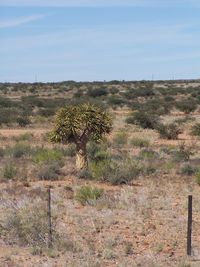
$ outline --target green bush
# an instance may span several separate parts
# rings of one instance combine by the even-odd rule
[[[191,134],[194,136],[200,136],[200,123],[196,123],[196,124],[192,126],[191,130]]]
[[[200,184],[200,172],[199,170],[196,174],[196,181],[199,186]]]
[[[75,199],[83,205],[87,205],[86,204],[90,205],[94,205],[96,202],[96,200],[102,196],[104,191],[103,189],[97,188],[95,187],[93,188],[89,186],[82,186],[77,192],[75,198]]]
[[[14,138],[17,142],[22,141],[31,141],[33,138],[33,134],[31,133],[26,133],[24,134],[20,134],[22,135],[17,136]]]
[[[5,155],[5,149],[1,148],[0,149],[0,158],[3,158]]]
[[[42,180],[57,180],[59,176],[60,172],[60,167],[61,169],[62,164],[59,163],[61,162],[52,162],[48,164],[46,164],[41,166],[38,172],[38,178]]]
[[[60,161],[62,159],[63,155],[62,151],[57,149],[51,149],[43,148],[39,148],[35,153],[34,157],[33,155],[33,160],[37,163],[45,163],[45,162],[47,163],[53,161]]]
[[[196,99],[195,101],[192,97],[191,99],[185,99],[176,103],[176,105],[177,109],[178,109],[183,112],[187,114],[188,114],[195,111],[197,107],[197,104]]]
[[[17,173],[17,170],[14,164],[13,166],[13,163],[8,163],[4,166],[3,171],[3,177],[7,180],[13,179]]]
[[[141,171],[141,167],[138,163],[131,161],[128,160],[122,163],[118,163],[110,160],[108,161],[104,160],[96,163],[92,163],[91,166],[91,170],[93,177],[99,180],[108,182],[114,185],[124,184],[128,184],[139,175]]]
[[[74,157],[76,154],[76,146],[73,144],[69,144],[66,149],[65,148],[63,152],[65,156],[70,157]]]
[[[109,93],[108,92],[106,89],[102,88],[96,88],[94,89],[89,89],[87,93],[87,95],[91,97],[96,97],[105,96]]]
[[[20,127],[24,127],[30,124],[31,124],[31,122],[29,118],[25,116],[21,116],[23,117],[18,117],[16,120],[16,121],[19,125]]]
[[[129,117],[128,121],[126,120],[127,123],[131,123],[130,122],[140,126],[141,127],[145,129],[149,128],[150,129],[156,129],[158,127],[159,121],[159,117],[157,115],[141,111],[138,111],[134,113],[132,117],[132,122]]]
[[[48,242],[47,237],[48,239],[48,219],[46,210],[46,206],[37,203],[37,206],[26,206],[22,208],[15,210],[11,210],[5,217],[3,224],[4,233],[11,244],[18,244],[22,246],[33,246],[46,247]],[[53,231],[53,235],[56,233]]]
[[[181,174],[189,176],[194,175],[196,172],[196,168],[195,168],[189,164],[186,164],[182,166],[181,169]]]
[[[178,125],[174,123],[169,123],[171,124],[159,124],[158,128],[157,126],[157,131],[159,132],[160,136],[160,138],[171,140],[177,140],[178,138],[178,136],[181,132],[182,134],[182,131]]]
[[[20,158],[24,156],[30,156],[32,154],[32,150],[30,146],[31,145],[29,145],[25,143],[20,142],[18,143],[13,147],[10,149],[10,153],[12,154],[14,158]]]
[[[122,131],[117,133],[116,133],[113,138],[113,141],[115,145],[126,145],[128,140],[128,134],[126,132]]]
[[[159,158],[159,153],[155,151],[150,148],[146,149],[142,149],[140,152],[138,157],[140,158],[138,159],[155,159]]]
[[[130,140],[130,144],[133,146],[142,148],[143,147],[149,147],[150,145],[150,141],[148,139],[138,138],[135,137]]]
[[[79,170],[77,177],[78,175],[79,180],[80,179],[90,180],[94,178],[93,177],[91,171],[87,169],[85,169],[80,171]]]
[[[94,142],[89,142],[87,146],[87,152],[89,160],[95,162],[106,160],[109,160],[110,158],[110,156],[107,150],[107,144],[108,143],[102,142],[99,144],[98,144]]]
[[[185,144],[181,144],[177,150],[173,150],[172,153],[172,157],[174,161],[189,161],[190,157],[193,153],[192,149],[190,147],[186,147]]]

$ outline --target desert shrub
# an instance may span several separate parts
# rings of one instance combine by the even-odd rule
[[[194,136],[200,136],[200,123],[197,123],[193,125],[191,129],[191,134]]]
[[[200,171],[197,171],[196,176],[196,181],[199,186],[200,184]]]
[[[171,140],[177,140],[178,138],[178,136],[182,131],[178,125],[174,123],[166,124],[161,124],[161,122],[157,128],[158,133],[159,132],[161,138]]]
[[[32,150],[30,146],[30,145],[27,144],[22,142],[17,143],[14,147],[13,146],[10,150],[10,152],[14,158],[20,158],[24,156],[30,156],[32,154]]]
[[[62,159],[63,155],[62,151],[57,149],[51,149],[43,148],[39,148],[35,153],[33,157],[33,160],[37,163],[42,163],[54,161],[60,161]]]
[[[16,121],[20,127],[24,127],[32,123],[31,122],[29,118],[30,117],[24,116],[20,116],[22,117],[18,117],[16,120]]]
[[[74,144],[69,144],[65,150],[64,148],[63,154],[68,157],[74,157],[76,154],[76,148]]]
[[[149,86],[141,87],[140,87],[134,90],[134,93],[136,97],[143,97],[154,96],[155,94],[154,90],[153,89],[152,85],[147,85]]]
[[[96,97],[105,96],[109,93],[108,92],[105,88],[97,88],[93,89],[89,89],[87,93],[87,95],[91,97]]]
[[[142,112],[144,112],[159,115],[165,115],[169,113],[171,106],[171,104],[170,103],[166,103],[162,100],[164,99],[157,98],[153,98],[155,99],[150,99],[146,101],[145,102],[140,104],[139,109]]]
[[[26,134],[22,134],[18,136],[14,137],[14,138],[17,142],[22,141],[31,141],[33,138],[33,134],[31,133],[24,133]]]
[[[106,180],[108,176],[112,173],[114,169],[114,165],[112,161],[109,159],[110,160],[93,161],[90,164],[90,170],[92,174],[92,177],[97,180]]]
[[[108,97],[108,105],[111,106],[109,105],[116,107],[116,106],[120,106],[121,107],[127,103],[127,101],[121,97],[116,95],[111,95],[113,96]]]
[[[98,144],[94,142],[89,142],[87,146],[87,151],[89,160],[95,162],[106,160],[107,160],[111,157],[110,156],[107,150],[107,145],[109,145],[105,142],[100,142],[102,143]]]
[[[5,149],[1,148],[0,149],[0,158],[3,158],[5,155]]]
[[[121,131],[117,133],[116,133],[113,138],[113,141],[115,145],[126,145],[128,140],[128,135],[125,131]]]
[[[128,161],[123,163],[117,164],[110,174],[106,177],[106,181],[110,182],[113,185],[128,184],[132,182],[141,172],[141,166],[137,163],[132,161]]]
[[[141,174],[146,175],[150,175],[156,172],[157,171],[157,167],[153,165],[149,164],[145,165],[142,166]]]
[[[138,163],[132,161],[126,160],[125,162],[119,163],[109,160],[111,161],[101,161],[96,163],[92,163],[91,166],[91,170],[93,177],[97,179],[102,181],[106,181],[114,185],[124,184],[128,184],[141,173],[141,168]]]
[[[192,147],[186,147],[186,145],[185,144],[181,144],[178,148],[177,150],[173,150],[172,153],[172,159],[175,161],[187,161],[191,158],[190,157],[193,153],[192,149],[190,148]]]
[[[158,126],[159,121],[159,117],[157,115],[148,113],[146,112],[138,111],[134,113],[132,117],[132,122],[134,122],[134,124],[138,125],[143,128],[145,129],[147,128],[152,129],[156,129]],[[128,122],[130,123],[130,116]],[[126,121],[127,123],[127,120]]]
[[[155,159],[159,158],[159,153],[155,151],[150,148],[146,149],[142,149],[140,152],[138,157],[140,158],[138,159]]]
[[[133,146],[142,148],[143,147],[149,147],[150,143],[151,142],[147,139],[141,138],[137,138],[135,137],[130,140],[130,144]]]
[[[62,164],[60,164],[60,162],[53,161],[55,162],[51,162],[51,163],[40,166],[40,168],[38,172],[38,178],[42,180],[57,180],[59,176],[60,172],[60,167],[61,169]]]
[[[7,179],[5,180],[10,180],[14,178],[17,173],[17,170],[14,164],[10,162],[11,163],[8,163],[4,166],[3,171],[3,178]]]
[[[38,112],[37,114],[40,116],[47,117],[53,116],[55,114],[56,110],[56,108],[41,108]]]
[[[82,169],[84,170],[79,171],[77,175],[79,179],[83,179],[88,180],[94,179],[93,178],[91,171],[87,169]]]
[[[7,214],[6,218],[3,223],[4,234],[7,238],[11,244],[18,244],[22,246],[34,246],[32,247],[38,246],[40,247],[47,246],[48,230],[48,221],[47,214],[45,206],[37,203],[37,206],[25,207],[21,208],[17,210],[12,210]],[[54,230],[53,233],[54,235]]]
[[[176,108],[185,113],[188,114],[195,111],[197,107],[197,102],[192,98],[190,99],[185,99],[176,103]]]
[[[126,123],[129,124],[135,124],[135,120],[134,116],[128,116],[125,120]]]
[[[89,204],[87,205],[93,205],[95,204],[97,199],[98,199],[102,196],[104,191],[102,189],[95,187],[93,188],[89,186],[82,186],[76,193],[75,199],[83,205]]]
[[[184,116],[186,117],[176,119],[175,121],[174,119],[174,123],[176,123],[178,125],[184,124],[188,122],[190,122],[194,120],[194,118],[188,115]]]
[[[0,125],[3,124],[10,124],[16,122],[16,120],[18,116],[20,113],[19,109],[15,108],[11,107],[13,108],[1,108],[0,117]]]
[[[180,172],[183,176],[184,175],[190,176],[195,174],[196,172],[196,168],[190,165],[190,164],[186,164],[182,166]]]

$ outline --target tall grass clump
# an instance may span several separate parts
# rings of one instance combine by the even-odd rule
[[[134,139],[133,137],[130,141],[130,144],[135,147],[141,147],[139,148],[148,147],[150,146],[150,141],[147,139],[134,137]]]
[[[15,166],[11,161],[10,163],[8,163],[4,166],[3,171],[3,178],[7,180],[10,180],[14,178],[17,173],[17,170]]]
[[[93,188],[89,186],[82,186],[77,192],[75,198],[75,199],[83,205],[87,205],[85,204],[91,205],[95,205],[97,199],[99,199],[103,194],[104,190],[100,188],[95,187]]]
[[[197,123],[193,125],[191,129],[191,134],[194,136],[200,136],[200,123]]]
[[[174,123],[169,123],[171,124],[159,124],[158,128],[157,126],[157,130],[159,133],[161,138],[171,140],[177,140],[178,138],[178,136],[181,132],[182,134],[182,131],[178,125]]]
[[[117,133],[116,133],[114,137],[113,138],[113,143],[116,145],[126,145],[128,141],[128,135],[125,131],[121,131]]]
[[[63,152],[61,150],[55,149],[40,148],[38,149],[37,149],[33,157],[34,162],[39,163],[46,163],[54,161],[58,161],[62,160],[63,156]]]

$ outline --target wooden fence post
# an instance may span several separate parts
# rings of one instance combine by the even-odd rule
[[[49,248],[52,247],[52,228],[51,213],[51,189],[49,186],[48,191],[48,246]]]
[[[189,195],[188,198],[188,221],[187,236],[187,255],[191,256],[192,254],[192,195]]]

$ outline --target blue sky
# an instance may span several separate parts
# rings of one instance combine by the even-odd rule
[[[106,80],[136,80],[149,79],[200,78],[200,0],[0,0],[0,81],[21,82],[34,82],[37,76],[37,81],[61,81],[68,80],[83,81]]]

